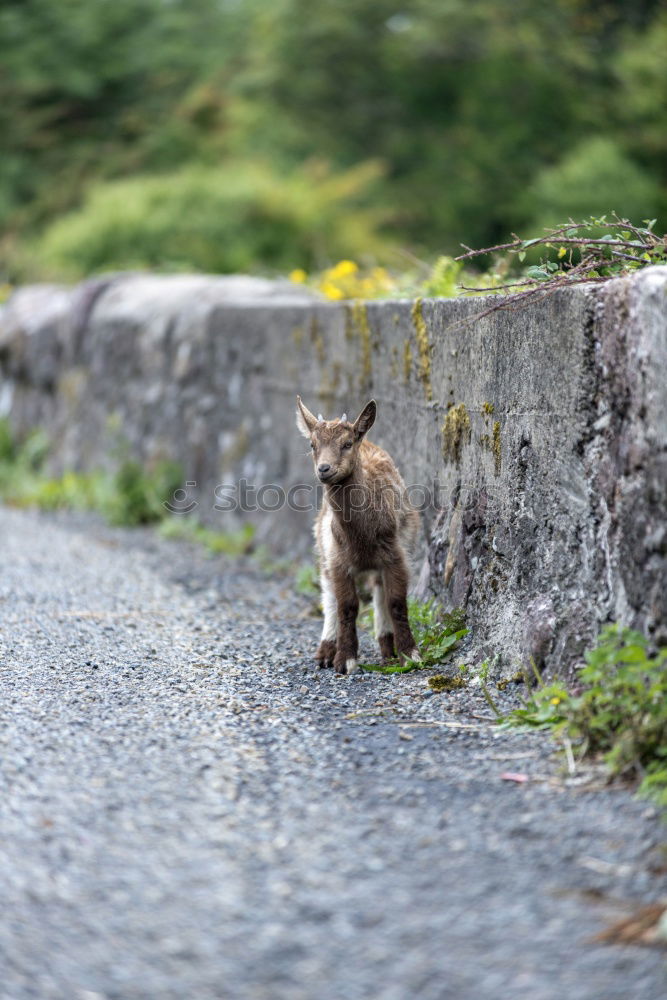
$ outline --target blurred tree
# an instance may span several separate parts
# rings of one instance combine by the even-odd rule
[[[141,267],[227,272],[252,270],[260,260],[265,268],[288,271],[296,264],[309,269],[322,268],[332,254],[339,257],[351,252],[359,259],[378,253],[387,245],[376,236],[381,211],[362,206],[382,170],[372,160],[343,172],[331,173],[323,162],[312,161],[284,176],[264,164],[230,163],[222,169],[193,165],[163,175],[106,182],[92,188],[81,208],[56,220],[30,252],[31,265],[37,260],[43,273],[76,277],[99,270]]]
[[[147,165],[161,167],[198,156],[203,144],[215,143],[224,127],[224,97],[211,83],[221,59],[238,45],[240,27],[237,15],[227,15],[227,5],[204,0],[38,0],[4,0],[0,10],[0,131],[4,148],[0,164],[0,219],[17,206],[27,207],[29,218],[43,219],[71,204],[88,180],[113,173],[127,173]]]
[[[463,240],[477,243],[502,237],[522,219],[523,191],[543,166],[556,162],[590,129],[607,128],[608,104],[604,90],[610,78],[606,49],[619,37],[626,4],[557,0],[537,6],[530,0],[405,0],[398,10],[392,0],[340,0],[334,6],[322,0],[279,0],[256,20],[249,68],[235,85],[260,108],[259,125],[251,142],[259,149],[276,144],[277,131],[297,158],[317,150],[346,163],[370,154],[385,159],[389,170],[385,196],[396,207],[395,228],[418,244],[453,249]],[[643,25],[656,4],[638,3],[632,21]]]
[[[299,171],[304,161],[329,161],[333,175],[370,159],[384,164],[384,179],[364,189],[355,204],[372,212],[373,249],[383,257],[378,225],[380,219],[390,246],[398,242],[424,255],[454,251],[461,243],[487,245],[555,211],[566,213],[617,210],[629,196],[642,217],[667,211],[667,0],[549,0],[401,0],[188,0],[4,0],[0,6],[0,135],[0,219],[6,248],[24,242],[84,199],[89,188],[101,213],[103,182],[133,177],[151,193],[133,200],[149,208],[160,178],[173,177],[179,192],[191,167],[218,168],[234,187],[234,173],[253,160],[281,186],[295,170],[304,197],[316,202],[320,175]],[[258,239],[251,267],[276,266],[276,255]],[[317,236],[318,259],[345,253],[343,229],[328,249]],[[605,205],[590,206],[598,170],[604,176]],[[203,266],[195,253],[189,266]],[[66,224],[79,225],[77,213]]]
[[[613,116],[617,131],[624,143],[660,186],[660,194],[658,210],[664,223],[667,217],[667,8],[666,6],[648,27],[641,31],[624,33],[623,43],[611,62],[615,78]]]
[[[640,221],[655,216],[660,196],[658,182],[624,154],[611,138],[597,137],[583,142],[567,153],[558,164],[540,171],[527,190],[524,204],[525,216],[531,219],[531,230],[539,235],[544,228],[558,226],[570,219],[584,219],[591,215],[600,216],[615,212],[621,217]]]

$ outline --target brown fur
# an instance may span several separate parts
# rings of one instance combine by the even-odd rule
[[[415,654],[416,646],[408,621],[407,606],[408,569],[406,549],[413,543],[419,524],[418,512],[409,504],[402,478],[390,456],[381,448],[367,440],[364,436],[375,420],[376,404],[371,400],[354,423],[342,419],[331,421],[318,420],[298,399],[297,422],[302,433],[310,439],[316,473],[325,486],[325,496],[315,527],[322,582],[326,633],[327,629],[327,590],[335,595],[336,636],[324,635],[316,657],[322,666],[333,664],[338,673],[351,672],[350,664],[357,659],[358,645],[356,626],[359,603],[355,581],[359,574],[368,573],[377,592],[385,602],[386,613],[380,617],[376,604],[376,629],[383,659],[391,658],[395,651],[401,658]]]

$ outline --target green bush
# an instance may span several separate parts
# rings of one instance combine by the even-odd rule
[[[642,220],[655,217],[660,197],[660,185],[623,152],[613,140],[602,136],[581,142],[556,165],[542,169],[528,189],[523,204],[525,214],[531,221],[536,234],[546,227],[559,225],[580,217],[599,216],[614,212],[620,217]]]
[[[7,420],[0,420],[0,500],[16,506],[35,506],[46,510],[64,509],[97,510],[114,524],[134,525],[158,522],[168,515],[164,504],[182,484],[182,471],[174,462],[160,461],[145,467],[134,460],[119,455],[117,469],[113,473],[99,469],[88,472],[68,471],[57,477],[50,476],[43,470],[49,447],[48,437],[39,429],[33,431],[20,443],[16,441]]]
[[[420,652],[421,660],[406,660],[402,664],[398,661],[386,664],[360,664],[364,669],[386,673],[401,673],[439,665],[451,654],[460,641],[467,635],[469,630],[464,626],[465,615],[462,609],[458,608],[450,613],[444,613],[434,599],[423,602],[408,597],[408,615],[411,628]],[[373,615],[370,607],[363,617],[372,626]]]
[[[15,456],[15,445],[11,428],[7,419],[4,418],[0,420],[0,465],[11,463]]]
[[[345,172],[331,173],[324,164],[313,162],[284,176],[261,164],[233,163],[220,168],[189,166],[172,173],[97,184],[91,189],[81,209],[65,215],[49,227],[34,248],[33,267],[38,266],[45,275],[77,278],[94,271],[121,269],[193,269],[213,273],[247,272],[260,267],[287,271],[297,265],[307,268],[323,265],[339,257],[379,255],[387,251],[387,244],[379,235],[382,213],[358,205],[382,171],[377,163],[369,161]]]
[[[254,525],[247,523],[235,530],[223,532],[205,527],[199,521],[180,515],[175,516],[162,522],[159,529],[161,535],[165,538],[184,540],[201,545],[214,555],[221,554],[233,556],[247,555],[255,550],[255,539],[256,530]]]
[[[540,681],[529,699],[507,717],[504,724],[552,729],[557,736],[565,736],[577,746],[580,756],[602,756],[612,775],[642,778],[640,790],[667,805],[667,648],[650,656],[646,638],[639,632],[610,625],[603,630],[595,648],[586,653],[585,664],[579,673],[580,689],[572,694],[560,683],[544,684]]]
[[[105,507],[104,512],[112,523],[133,526],[161,521],[166,515],[164,504],[182,484],[182,471],[177,464],[166,461],[159,462],[147,469],[136,460],[125,459],[116,471]]]

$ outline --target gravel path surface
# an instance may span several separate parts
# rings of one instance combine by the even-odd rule
[[[161,541],[151,533],[108,529],[91,520],[0,510],[0,754],[0,882],[0,997],[4,1000],[209,1000],[488,1000],[665,1000],[665,953],[655,949],[596,945],[590,939],[631,904],[665,897],[665,829],[653,809],[624,791],[565,784],[546,740],[534,735],[497,733],[481,696],[470,690],[428,697],[424,674],[340,678],[312,667],[318,624],[284,578],[268,578],[253,564],[212,559],[182,543]],[[532,780],[520,785],[499,779],[503,771],[524,771]]]

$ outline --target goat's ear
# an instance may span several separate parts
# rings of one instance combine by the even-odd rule
[[[357,418],[354,424],[355,437],[358,439],[362,438],[372,426],[375,421],[377,408],[375,400],[370,400],[363,409]]]
[[[297,403],[296,420],[297,426],[304,437],[310,438],[311,433],[317,423],[317,419],[302,402],[300,397],[297,395]]]

